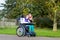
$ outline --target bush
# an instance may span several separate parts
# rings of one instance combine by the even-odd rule
[[[52,28],[53,24],[53,21],[51,20],[47,17],[39,17],[41,18],[36,18],[35,20],[37,27],[43,28],[47,27],[48,28]]]

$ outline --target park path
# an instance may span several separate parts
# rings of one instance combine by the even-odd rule
[[[0,34],[0,40],[60,40],[60,38],[56,38],[46,37],[19,37],[15,35],[5,35],[1,34],[3,35]]]

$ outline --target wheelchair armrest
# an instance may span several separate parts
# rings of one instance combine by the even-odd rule
[[[21,25],[35,25],[32,23],[24,23]]]

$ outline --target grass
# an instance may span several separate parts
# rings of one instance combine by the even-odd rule
[[[53,32],[52,29],[35,29],[36,35],[38,36],[49,37],[60,37],[60,30],[56,31],[58,32]]]
[[[60,37],[60,30],[56,31],[58,32],[53,32],[52,29],[40,29],[39,28],[35,29],[35,31],[37,36],[49,37]],[[7,34],[12,35],[16,35],[16,28],[0,28],[0,34]]]
[[[3,28],[1,26],[0,29],[0,34],[7,34],[12,35],[16,35],[16,30],[17,26],[14,26],[8,27],[7,26]]]
[[[12,35],[16,35],[16,28],[9,28],[11,29],[7,28],[2,28],[4,29],[0,29],[0,34],[7,34]]]

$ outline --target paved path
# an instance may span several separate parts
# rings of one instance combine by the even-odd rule
[[[15,35],[0,35],[0,40],[60,40],[60,38],[55,38],[43,37],[19,37]]]

